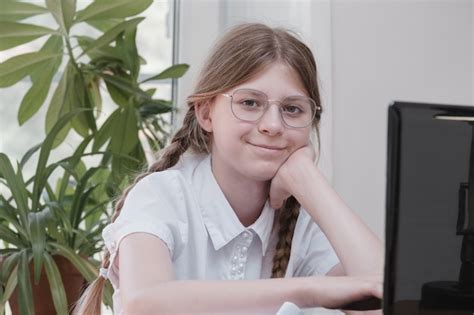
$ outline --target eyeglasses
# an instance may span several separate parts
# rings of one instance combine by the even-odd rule
[[[236,118],[243,121],[252,122],[256,122],[262,117],[269,107],[271,101],[279,103],[279,111],[285,125],[292,128],[303,128],[309,126],[313,121],[317,112],[320,112],[321,107],[317,105],[313,99],[303,96],[290,96],[280,101],[273,100],[269,100],[267,95],[260,91],[252,89],[239,89],[230,94],[221,94],[231,99],[231,110]]]

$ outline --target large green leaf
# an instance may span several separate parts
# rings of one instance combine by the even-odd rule
[[[5,257],[1,264],[2,268],[0,270],[0,283],[4,283],[7,282],[12,272],[18,264],[18,262],[20,255],[20,251],[15,251],[17,252],[12,253]]]
[[[53,59],[57,59],[61,55],[57,53],[45,52],[41,51],[37,52],[28,53],[16,56],[11,58],[0,64],[0,88],[10,86],[16,83],[37,69],[38,65],[40,65]]]
[[[123,22],[124,18],[110,18],[112,19],[98,20],[87,20],[86,23],[92,26],[98,30],[102,32],[105,32],[122,22]]]
[[[29,263],[29,255],[27,250],[23,250],[21,253],[18,268],[18,299],[20,311],[21,315],[34,315],[34,307],[32,289],[32,285],[30,280]]]
[[[67,162],[72,168],[76,168],[76,166],[82,162],[81,158],[83,157],[84,153],[85,150],[90,142],[93,138],[93,134],[83,139],[83,141],[79,144],[71,157],[67,158]]]
[[[135,28],[140,22],[144,20],[144,18],[135,18],[130,20],[122,22],[111,29],[98,38],[93,42],[90,45],[81,55],[85,54],[93,50],[107,45],[116,39],[119,34],[124,31]]]
[[[138,130],[137,117],[135,109],[131,106],[127,106],[120,109],[120,113],[118,119],[114,122],[111,141],[110,144],[110,150],[114,153],[123,154],[127,154],[131,152],[138,142]]]
[[[84,277],[88,282],[93,281],[97,276],[97,268],[91,264],[88,260],[83,258],[66,246],[53,242],[51,242],[50,245],[59,255],[63,256],[69,260]]]
[[[122,60],[124,61],[126,67],[130,72],[130,74],[134,81],[136,81],[138,77],[140,66],[139,57],[136,45],[136,28],[132,29],[124,32],[123,36],[119,36],[117,39],[117,43],[116,47],[120,52],[122,56]]]
[[[23,240],[28,239],[28,235],[24,227],[22,226],[20,221],[18,221],[17,216],[18,211],[10,204],[8,203],[4,197],[4,196],[0,195],[0,219],[4,219],[15,227],[19,234],[17,241],[18,240]]]
[[[101,169],[101,167],[92,167],[87,170],[75,187],[73,200],[70,215],[72,227],[77,229],[79,227],[80,219],[85,208],[85,204],[89,195],[91,194],[93,190],[89,192],[85,192],[88,187],[88,183],[90,179],[97,171]]]
[[[19,248],[23,248],[27,246],[24,242],[19,236],[19,235],[10,229],[4,224],[0,224],[0,231],[1,239],[6,242],[15,246]]]
[[[52,29],[36,25],[12,22],[7,21],[3,22],[0,21],[0,51],[5,50],[36,39],[45,35],[52,34],[59,34],[58,32]]]
[[[65,291],[64,287],[59,270],[56,264],[51,255],[44,251],[44,256],[45,268],[55,309],[57,314],[68,314],[67,300]]]
[[[46,227],[47,231],[48,239],[52,239],[64,244],[66,243],[65,239],[66,237],[66,233],[63,228],[59,219],[55,212],[50,205],[51,203],[57,204],[58,199],[54,196],[54,192],[48,182],[45,187],[49,197],[48,201],[45,201],[45,206],[50,212],[52,214],[50,219],[46,221]]]
[[[45,249],[46,243],[46,231],[47,220],[49,220],[50,215],[50,209],[46,208],[39,212],[31,212],[28,214],[29,222],[30,237],[30,241],[32,245],[34,268],[34,276],[35,284],[38,284],[40,279],[41,269],[43,262],[43,253]]]
[[[142,145],[138,142],[131,152],[125,153],[120,154],[113,152],[111,164],[112,164],[112,170],[110,178],[112,187],[109,187],[109,189],[114,189],[117,195],[121,189],[122,191],[126,187],[122,187],[117,190],[117,187],[119,187],[118,183],[122,183],[130,180],[130,175],[134,173],[138,169],[142,168],[146,161]],[[113,141],[110,141],[108,150],[112,150],[110,148]]]
[[[154,76],[144,80],[140,83],[142,83],[153,80],[160,80],[172,78],[178,78],[182,76],[186,73],[189,68],[189,64],[176,64],[166,69],[157,75]]]
[[[35,15],[47,13],[49,12],[46,8],[29,3],[11,0],[1,0],[0,11],[0,21],[16,21],[21,20]]]
[[[53,214],[55,221],[48,221],[48,230],[54,238],[57,241],[63,244],[66,244],[66,240],[70,238],[73,232],[73,230],[66,212],[61,205],[56,202],[46,202],[45,204],[50,210]],[[59,226],[61,230],[59,235],[55,233],[58,227]],[[66,198],[62,199],[66,201]]]
[[[101,20],[113,18],[122,18],[131,16],[139,14],[147,8],[152,4],[153,0],[136,0],[132,1],[128,0],[116,0],[112,1],[96,1],[77,14],[77,21],[96,20]]]
[[[101,62],[102,61],[110,60],[110,62],[115,61],[115,62],[120,61],[122,57],[119,52],[117,48],[106,45],[102,46],[93,50],[89,50],[86,54],[92,59],[91,63],[97,65],[97,59],[101,58]],[[90,46],[94,43],[95,39],[91,37],[87,36],[76,36],[79,46],[85,51]]]
[[[100,78],[98,77],[94,77],[85,82],[92,102],[92,105],[95,109],[97,113],[102,113],[102,99],[100,91]]]
[[[21,178],[17,177],[8,157],[4,153],[0,153],[0,177],[3,177],[6,181],[9,189],[16,204],[22,224],[25,228],[28,226],[27,222],[27,213],[29,212],[28,201],[28,195],[26,186],[24,182]]]
[[[172,102],[164,100],[157,99],[153,99],[151,100],[147,100],[143,102],[143,103],[139,105],[139,110],[141,117],[146,118],[155,115],[169,112],[173,110]]]
[[[14,291],[17,285],[18,281],[18,266],[15,266],[15,267],[8,278],[8,279],[5,286],[3,294],[0,299],[0,314],[4,314],[4,307]]]
[[[86,88],[81,73],[77,71],[74,71],[72,81],[70,81],[70,89],[68,92],[69,102],[71,110],[76,109],[84,108],[88,109],[92,109],[88,97],[86,93]],[[88,114],[92,114],[92,110],[87,112],[83,112],[74,117],[71,122],[72,126],[76,132],[84,138],[89,134],[89,126],[91,129],[95,128],[95,121],[93,117],[89,120]]]
[[[48,8],[54,17],[57,22],[60,26],[61,30],[66,34],[68,34],[70,28],[73,23],[75,13],[76,9],[76,0],[46,0],[46,4]]]
[[[45,127],[46,133],[50,132],[54,125],[63,114],[70,111],[71,107],[69,103],[69,91],[71,84],[69,78],[73,75],[72,71],[74,71],[72,64],[69,63],[64,70],[63,74],[55,90],[52,97],[46,114]],[[71,127],[70,122],[57,136],[56,140],[54,143],[53,147],[57,147],[64,139],[67,135]]]
[[[54,76],[58,70],[62,61],[62,54],[63,44],[61,36],[51,36],[40,51],[45,52],[57,52],[59,56],[38,64],[31,74],[32,85],[23,98],[18,113],[18,119],[20,126],[35,114],[43,104],[49,92],[50,86]]]
[[[86,226],[86,230],[90,230],[93,225],[98,223],[102,216],[103,215],[108,215],[107,208],[111,200],[110,199],[99,203],[85,212],[83,217],[82,220],[85,220]],[[97,192],[98,190],[97,189],[93,192]],[[100,232],[101,234],[102,230],[101,228]],[[104,181],[105,183],[105,178]]]
[[[35,178],[33,186],[32,207],[34,209],[36,209],[39,202],[40,194],[46,183],[48,179],[49,175],[46,171],[46,165],[50,154],[57,136],[64,127],[78,114],[79,114],[85,110],[78,109],[77,110],[73,110],[65,114],[60,118],[49,132],[44,141],[41,148],[36,170],[35,174]]]
[[[93,150],[96,151],[100,149],[112,136],[113,132],[117,132],[112,128],[117,125],[116,120],[119,119],[120,113],[120,109],[117,109],[111,114],[103,124],[96,134],[94,140],[93,146]]]
[[[113,75],[103,74],[100,76],[102,76],[106,83],[109,83],[115,87],[121,92],[124,97],[129,96],[134,96],[138,99],[147,100],[151,97],[144,91],[137,87],[135,83],[129,78],[117,75],[111,76]]]
[[[130,89],[118,87],[117,84],[112,84],[112,80],[104,79],[104,82],[106,86],[108,92],[115,104],[122,107],[128,105],[131,95],[128,91]],[[126,84],[129,84],[131,89],[133,89],[133,87],[130,82]],[[110,76],[111,79],[114,76]],[[127,87],[124,84],[123,87]]]
[[[38,143],[40,144],[35,145],[26,152],[23,156],[20,162],[20,167],[23,168],[27,162],[28,162],[32,155],[36,153],[40,148],[42,143]]]

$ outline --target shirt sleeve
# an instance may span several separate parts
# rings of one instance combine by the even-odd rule
[[[296,242],[299,242],[299,249],[297,253],[295,253],[298,257],[295,269],[294,276],[300,277],[313,276],[319,276],[326,275],[333,267],[339,263],[339,259],[333,248],[323,232],[319,227],[312,219],[310,215],[303,209],[301,209],[301,221],[299,225],[299,229],[295,229],[295,234]]]
[[[177,172],[171,170],[151,174],[142,179],[129,191],[122,208],[120,214],[114,222],[105,227],[102,233],[105,245],[110,253],[110,262],[108,272],[108,276],[114,286],[118,288],[118,271],[117,256],[120,243],[124,237],[130,234],[139,232],[152,234],[161,239],[169,249],[171,258],[174,259],[180,252],[187,242],[187,222],[186,213],[183,209],[184,202]]]

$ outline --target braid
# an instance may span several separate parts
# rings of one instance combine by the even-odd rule
[[[182,154],[191,146],[198,151],[202,151],[203,143],[207,152],[207,139],[207,135],[199,126],[196,121],[194,106],[189,108],[183,122],[183,125],[176,133],[172,139],[170,144],[162,151],[160,158],[149,167],[147,171],[137,176],[133,182],[124,192],[116,204],[115,208],[115,212],[112,217],[112,222],[114,222],[119,215],[129,191],[143,178],[153,173],[162,171],[172,167],[177,164]],[[104,258],[104,263],[107,259],[107,264],[104,268],[108,267],[108,254],[107,252]],[[193,136],[198,135],[197,138]]]
[[[286,201],[283,207],[278,210],[278,216],[274,219],[279,221],[279,237],[274,258],[273,256],[272,278],[281,278],[285,276],[286,271],[290,257],[292,241],[297,220],[299,214],[300,206],[299,202],[291,195]]]
[[[172,139],[170,144],[162,151],[160,158],[149,167],[147,171],[138,175],[130,186],[126,189],[118,200],[115,206],[115,210],[111,220],[113,222],[118,218],[127,196],[136,184],[145,177],[155,172],[159,172],[167,169],[177,164],[182,154],[190,147],[198,152],[205,152],[210,153],[209,146],[209,135],[198,124],[195,117],[195,110],[194,106],[190,106],[183,121],[183,125],[176,133]],[[74,308],[73,313],[79,315],[100,314],[100,309],[102,301],[102,295],[105,284],[105,280],[100,275],[96,280],[92,282],[84,292]],[[102,268],[109,268],[110,264],[110,254],[106,248],[102,262]]]

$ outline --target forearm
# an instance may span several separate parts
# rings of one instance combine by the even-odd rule
[[[301,172],[298,172],[298,178],[294,183],[295,187],[294,192],[295,197],[308,212],[316,223],[320,226],[335,250],[347,275],[360,275],[377,273],[381,274],[383,270],[383,249],[382,242],[348,206],[344,202],[337,194],[321,173],[315,167],[302,167]]]
[[[307,307],[304,295],[307,278],[292,278],[287,279],[244,280],[238,281],[231,280],[203,281],[196,280],[163,282],[158,285],[137,292],[134,298],[124,306],[125,314],[186,314],[190,313],[197,314],[220,314],[224,313],[247,314],[274,314],[285,301],[290,301],[301,307]]]

